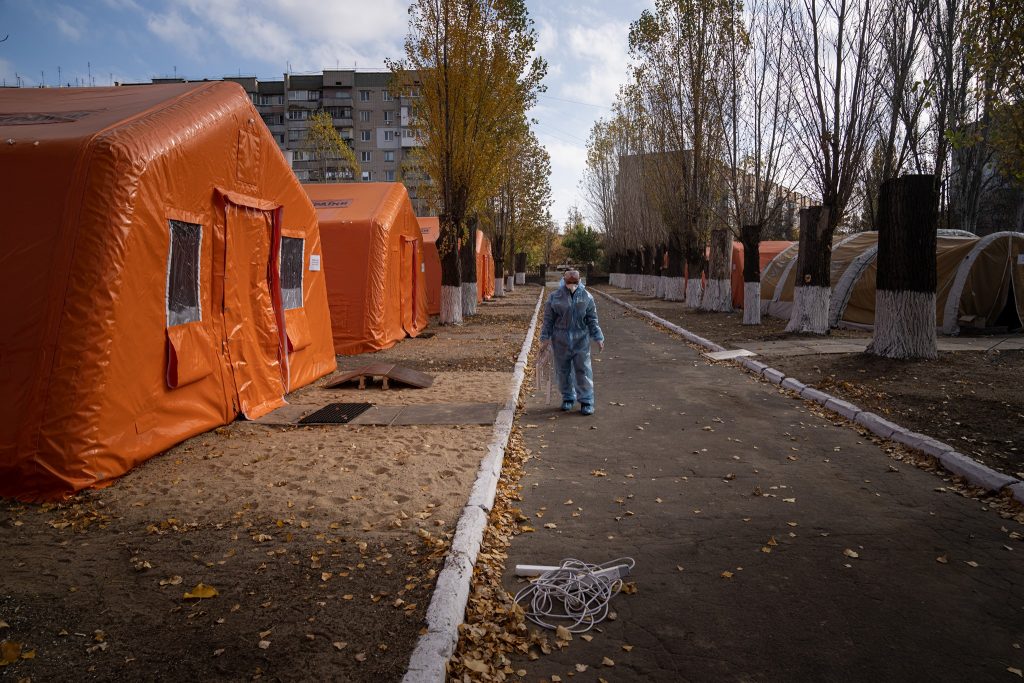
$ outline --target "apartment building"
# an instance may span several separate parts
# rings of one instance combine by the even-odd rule
[[[409,126],[417,94],[411,93],[401,96],[390,89],[391,73],[384,71],[360,71],[352,69],[325,70],[318,74],[283,74],[282,80],[264,80],[250,76],[227,77],[223,79],[238,83],[245,89],[301,182],[346,182],[355,180],[338,159],[328,159],[326,165],[314,157],[307,140],[311,114],[322,109],[330,114],[335,127],[354,152],[361,169],[360,181],[401,181],[407,186],[417,215],[428,215],[429,210],[421,196],[420,187],[429,180],[411,162],[410,152],[421,144]],[[154,79],[153,83],[179,81],[185,79]]]

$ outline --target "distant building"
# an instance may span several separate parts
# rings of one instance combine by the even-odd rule
[[[330,113],[335,127],[353,150],[360,164],[362,181],[384,182],[401,181],[408,189],[417,215],[429,215],[429,210],[421,196],[420,187],[429,181],[410,161],[410,152],[421,145],[409,124],[419,95],[415,93],[401,95],[390,90],[391,73],[384,71],[357,71],[353,69],[338,69],[315,74],[284,74],[282,80],[261,80],[254,76],[226,77],[222,80],[237,82],[244,88],[301,182],[344,182],[354,180],[342,164],[329,162],[325,178],[321,163],[314,158],[305,141],[311,114],[320,109]],[[182,82],[186,79],[153,79],[153,83]]]

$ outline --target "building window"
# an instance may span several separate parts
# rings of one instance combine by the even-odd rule
[[[372,155],[371,151],[360,151],[360,163],[367,163],[371,162]]]
[[[288,93],[288,99],[294,101],[298,100],[300,101],[304,101],[308,99],[308,91],[304,90],[289,90]]]
[[[318,90],[314,90],[312,91],[307,91],[307,101],[320,101],[322,92]]]
[[[361,180],[365,182],[371,180],[371,172],[369,171],[362,171],[361,174]]]
[[[288,131],[288,140],[291,142],[296,142],[302,139],[304,131],[299,129],[292,129]]]
[[[384,151],[384,162],[395,162],[395,155],[394,151]]]
[[[371,141],[371,130],[360,130],[360,140],[366,142]]]
[[[392,101],[392,97],[391,93],[387,90],[383,90],[382,93],[382,100],[386,102],[388,101]]]
[[[200,259],[202,235],[202,226],[172,219],[169,223],[170,241],[166,293],[167,327],[173,326],[201,320],[200,290]]]
[[[383,111],[384,119],[384,123],[393,123],[393,112],[388,110]]]
[[[303,304],[302,287],[302,282],[304,266],[304,240],[300,238],[282,237],[281,242],[280,269],[282,303],[284,310],[301,308]]]
[[[360,97],[360,101],[367,102],[371,100],[371,90],[360,90],[359,93]]]
[[[367,110],[359,111],[359,122],[370,122],[370,116],[371,112]]]
[[[385,180],[393,183],[396,179],[396,174],[395,170],[385,170]]]
[[[288,120],[306,120],[308,114],[307,110],[288,110]]]
[[[388,130],[384,131],[384,140],[387,141],[393,141],[395,137],[395,131],[391,130]]]

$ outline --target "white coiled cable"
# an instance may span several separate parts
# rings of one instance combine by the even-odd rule
[[[564,559],[557,568],[543,573],[516,594],[514,602],[522,604],[526,618],[543,627],[554,630],[561,624],[573,633],[584,633],[608,617],[610,600],[622,589],[624,578],[636,564],[632,558],[624,557],[600,564],[591,564],[570,558]]]

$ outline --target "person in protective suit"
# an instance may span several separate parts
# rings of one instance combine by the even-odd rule
[[[551,344],[554,363],[563,400],[562,411],[571,411],[578,398],[582,415],[592,415],[594,411],[594,389],[590,347],[592,340],[597,342],[600,349],[604,349],[604,335],[599,325],[596,304],[593,297],[580,283],[580,273],[575,270],[565,271],[560,287],[550,295],[545,305],[541,339],[542,344]]]

